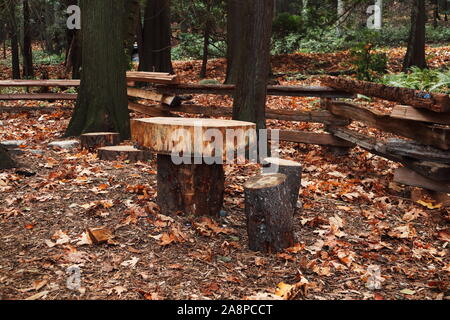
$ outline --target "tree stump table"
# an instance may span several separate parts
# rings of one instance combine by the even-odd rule
[[[157,186],[158,190],[157,201],[162,213],[168,215],[180,211],[189,215],[218,217],[223,206],[224,192],[224,173],[223,164],[226,159],[230,160],[230,156],[235,157],[236,151],[248,149],[249,145],[255,143],[256,135],[256,127],[253,123],[229,120],[186,118],[148,118],[131,121],[132,138],[141,146],[157,154]]]

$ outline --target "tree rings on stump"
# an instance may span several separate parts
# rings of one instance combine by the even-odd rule
[[[157,181],[158,191],[157,202],[161,209],[162,213],[168,215],[181,211],[189,215],[218,217],[223,206],[224,190],[224,174],[223,165],[219,164],[194,164],[194,159],[192,159],[192,164],[183,164],[177,165],[173,163],[171,156],[158,154],[157,159]]]
[[[132,146],[109,146],[107,147],[103,147],[98,149],[98,156],[100,160],[112,161],[119,160],[127,160],[131,162],[136,162],[140,161],[144,162],[151,159],[151,152],[147,151],[140,150]]]
[[[252,178],[244,184],[245,196],[245,211],[247,218],[247,228],[249,240],[249,248],[254,251],[259,251],[267,253],[275,252],[279,252],[294,245],[295,239],[293,229],[293,210],[287,184],[287,177],[283,174],[264,174]]]
[[[298,206],[299,191],[301,186],[302,166],[300,163],[294,161],[277,158],[265,158],[262,163],[263,167],[263,173],[267,174],[278,173],[283,174],[287,176],[287,182],[288,192],[290,196],[290,200],[295,213],[295,210]]]
[[[87,133],[80,136],[81,147],[84,149],[93,150],[97,149],[101,147],[118,145],[121,141],[119,133],[105,132],[99,132],[95,133]]]

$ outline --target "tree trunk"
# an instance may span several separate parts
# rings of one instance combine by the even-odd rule
[[[34,76],[33,66],[32,43],[31,35],[30,18],[30,11],[29,0],[23,0],[23,45],[22,49],[23,63],[23,76],[27,78],[33,78]]]
[[[20,67],[19,50],[18,29],[15,10],[16,8],[16,0],[11,0],[8,5],[9,21],[9,29],[11,37],[12,64],[12,79],[20,79]]]
[[[71,30],[67,29],[66,36],[66,50],[65,67],[66,77],[70,74],[72,79],[80,79],[81,75],[81,61],[82,57],[81,48],[81,32],[78,30]],[[67,8],[72,5],[78,5],[78,0],[66,0],[65,4]]]
[[[235,59],[239,53],[239,48],[238,44],[239,40],[242,35],[240,31],[239,25],[242,21],[242,12],[239,0],[227,0],[227,54],[227,64],[226,77],[225,84],[236,84],[238,68],[234,68]]]
[[[125,25],[124,32],[124,45],[126,54],[128,59],[126,60],[130,61],[135,40],[136,33],[139,20],[140,16],[140,11],[141,9],[139,0],[125,0],[125,4],[124,27]]]
[[[170,155],[164,155],[158,154],[157,159],[157,179],[158,193],[157,202],[161,209],[161,212],[166,215],[174,214],[178,211],[183,212],[188,215],[218,217],[223,205],[224,189],[224,172],[223,165],[219,164],[187,164],[175,165]]]
[[[301,184],[302,171],[302,167],[300,163],[288,160],[277,158],[265,158],[263,161],[263,173],[267,173],[271,174],[276,173],[280,173],[286,175],[287,178],[286,183],[291,204],[295,212],[297,206]]]
[[[206,78],[207,74],[207,67],[209,51],[209,44],[211,28],[210,12],[211,10],[211,2],[208,1],[207,6],[207,12],[208,16],[204,27],[204,34],[203,53],[203,57],[201,71],[199,77],[202,79]]]
[[[9,156],[8,152],[4,147],[0,145],[0,170],[3,169],[9,169],[13,167],[14,167],[14,163],[10,156]]]
[[[170,0],[148,0],[147,3],[144,17],[143,40],[143,55],[140,59],[139,71],[162,72],[174,73],[171,60],[171,36],[170,13]]]
[[[287,186],[287,177],[282,174],[271,174],[253,177],[244,185],[245,195],[245,211],[247,219],[247,228],[249,240],[249,248],[254,251],[260,251],[266,253],[279,252],[294,245],[295,241],[293,230],[293,210]]]
[[[238,54],[233,57],[233,68],[237,68],[237,78],[233,109],[233,119],[252,122],[257,124],[257,129],[262,129],[266,128],[265,110],[267,90],[267,86],[270,70],[270,46],[273,12],[274,4],[273,0],[250,0],[239,3],[239,8],[242,12],[243,16],[240,22],[240,40],[238,44]]]
[[[123,0],[99,0],[93,1],[81,0],[82,24],[82,76],[76,106],[65,136],[77,136],[87,132],[119,132],[122,139],[128,139],[130,135],[130,130],[125,71],[126,71],[123,38]]]
[[[425,53],[425,44],[426,36],[425,32],[426,14],[425,0],[413,0],[413,6],[411,20],[411,28],[409,37],[407,53],[406,54],[403,65],[403,71],[408,71],[409,67],[416,66],[420,68],[427,68]]]

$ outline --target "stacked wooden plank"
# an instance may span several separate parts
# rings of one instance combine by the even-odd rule
[[[176,75],[172,75],[168,73],[148,72],[137,72],[131,71],[126,73],[127,81],[130,82],[143,82],[157,84],[157,83],[162,84],[173,84],[178,83],[178,78]]]
[[[326,107],[331,114],[355,121],[360,121],[371,127],[403,137],[410,139],[390,139],[386,141],[381,141],[346,128],[329,128],[336,137],[355,144],[373,153],[403,164],[405,166],[396,171],[394,181],[402,184],[420,187],[439,192],[450,193],[450,97],[445,94],[428,93],[404,88],[397,88],[366,82],[339,78],[325,77],[323,83],[334,88],[376,97],[403,104],[395,107],[389,115],[351,103],[331,101]]]

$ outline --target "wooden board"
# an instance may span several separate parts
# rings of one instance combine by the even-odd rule
[[[0,87],[78,87],[80,84],[80,80],[0,80]]]
[[[268,90],[267,95],[276,96],[288,96],[311,97],[336,98],[350,98],[354,97],[354,94],[349,93],[327,87],[316,87],[294,86],[268,86]],[[174,95],[193,94],[205,94],[228,95],[234,95],[235,85],[211,85],[189,84],[180,84],[178,85],[171,85],[167,86],[157,85],[156,87],[158,92],[162,94]]]
[[[76,100],[77,98],[77,94],[52,93],[30,93],[28,94],[0,94],[0,100]]]
[[[331,134],[325,133],[305,132],[301,131],[295,131],[281,130],[279,135],[280,141],[301,143],[308,144],[312,144],[328,146],[345,147],[352,147],[355,145],[341,139],[335,137]]]
[[[172,115],[169,111],[165,110],[163,106],[159,105],[155,105],[149,106],[136,103],[132,102],[128,102],[128,108],[129,110],[143,114],[147,116],[154,117],[167,117]]]
[[[128,72],[126,73],[127,81],[130,82],[134,82],[132,81],[160,84],[173,84],[178,83],[178,77],[175,75],[171,75],[167,73],[142,72]]]
[[[423,144],[433,146],[445,150],[450,150],[450,129],[442,126],[436,126],[419,123],[415,121],[398,119],[392,118],[388,115],[353,104],[342,102],[334,102],[327,105],[327,109],[333,114],[340,117],[349,118],[356,121],[360,121],[372,127],[399,135],[405,137],[413,139]]]
[[[450,193],[450,181],[444,182],[440,182],[432,180],[417,173],[410,169],[406,168],[400,168],[395,171],[394,180],[395,182],[411,186],[424,188],[425,189],[435,191],[437,192]]]
[[[150,116],[168,116],[170,112],[176,112],[192,114],[197,114],[206,116],[221,117],[232,117],[232,107],[206,106],[187,104],[183,104],[179,106],[171,108],[159,105],[152,105],[146,106],[141,104],[131,103],[130,109]],[[320,123],[338,125],[349,125],[350,121],[333,115],[329,112],[325,110],[313,111],[302,111],[292,110],[272,109],[266,108],[266,118],[279,120],[305,122]],[[166,111],[166,115],[159,114],[155,115],[155,112],[161,112]]]
[[[256,143],[255,137],[256,125],[252,123],[239,121],[211,119],[173,118],[162,117],[160,118],[152,118],[131,120],[131,125],[132,137],[140,146],[145,147],[159,154],[170,154],[174,153],[178,154],[210,157],[214,154],[219,157],[225,158],[228,152],[233,153],[237,149],[246,149],[250,143]],[[221,135],[221,139],[216,141],[212,138],[208,137],[208,133]],[[238,138],[232,139],[234,133]]]
[[[169,96],[157,93],[151,90],[147,90],[135,88],[127,88],[127,92],[128,96],[137,98],[153,100],[169,106],[176,106],[180,104],[181,100],[175,96]]]
[[[393,118],[411,120],[424,122],[435,123],[441,124],[450,125],[450,113],[439,113],[427,110],[421,109],[417,109],[413,107],[399,105],[394,107],[393,111],[391,113],[391,117]]]
[[[428,93],[406,88],[393,87],[371,82],[361,81],[337,77],[331,77],[327,76],[320,79],[322,83],[333,88],[349,92],[361,94],[371,97],[375,97],[391,101],[397,102],[404,105],[410,105],[417,108],[428,109],[437,112],[450,112],[450,96],[446,94],[432,93]]]

